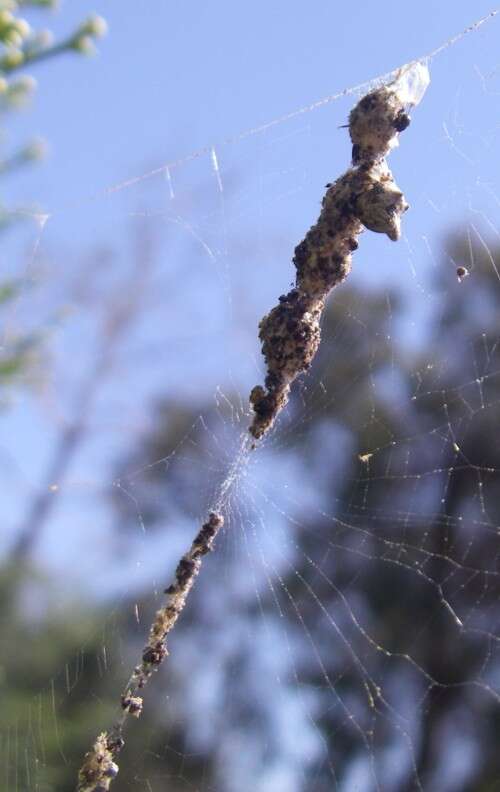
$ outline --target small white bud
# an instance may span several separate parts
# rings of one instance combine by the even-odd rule
[[[75,51],[88,56],[94,55],[96,53],[96,49],[90,36],[78,34],[74,39],[71,46]]]
[[[0,28],[11,26],[15,20],[12,14],[9,10],[2,9],[0,12]]]
[[[21,18],[16,20],[13,26],[17,33],[24,39],[31,35],[31,27],[26,20]]]
[[[21,75],[12,85],[15,89],[24,93],[31,93],[35,91],[37,87],[37,82],[35,78],[30,75]]]
[[[9,45],[13,47],[19,47],[23,44],[23,39],[19,32],[13,27],[12,28],[6,29],[0,32],[0,38],[4,44]]]
[[[11,69],[16,67],[22,64],[24,60],[24,55],[21,50],[16,48],[8,49],[0,60],[0,67]]]
[[[80,32],[83,34],[97,38],[101,38],[106,35],[108,28],[106,21],[103,17],[96,15],[92,15],[81,25]]]
[[[35,161],[39,161],[45,158],[49,149],[45,140],[41,138],[36,138],[27,146],[24,151],[26,159]]]
[[[52,32],[48,29],[43,29],[38,31],[30,43],[33,43],[36,49],[45,49],[49,47],[53,44],[54,40],[54,36]]]
[[[7,100],[12,105],[21,105],[27,100],[29,96],[36,88],[36,81],[31,77],[27,75],[24,75],[10,83],[8,87]]]

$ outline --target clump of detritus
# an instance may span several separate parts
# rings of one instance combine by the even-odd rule
[[[143,699],[138,696],[130,696],[122,695],[121,702],[122,708],[124,712],[126,712],[135,717],[138,718],[142,712],[143,704]]]
[[[79,792],[107,792],[112,780],[118,775],[118,768],[113,759],[113,752],[108,742],[108,735],[104,732],[97,737],[97,738],[91,750],[85,755],[83,764],[79,772],[78,783],[78,788]]]
[[[404,195],[395,183],[385,158],[397,144],[398,136],[410,123],[408,108],[418,103],[428,83],[428,71],[422,64],[413,64],[399,72],[393,82],[372,91],[360,100],[349,115],[349,131],[352,143],[352,167],[334,183],[328,185],[318,220],[295,250],[293,261],[297,274],[294,288],[287,294],[280,297],[279,302],[260,322],[259,335],[267,368],[265,387],[255,386],[249,395],[254,415],[249,431],[258,440],[272,427],[277,416],[288,400],[291,384],[299,374],[309,369],[320,342],[320,322],[326,299],[331,290],[344,281],[351,269],[352,252],[358,247],[357,238],[364,228],[386,235],[395,242],[401,235],[401,215],[409,208]]]
[[[456,269],[456,273],[459,283],[461,283],[465,278],[469,276],[470,272],[469,271],[466,267],[462,266],[458,266]]]
[[[143,650],[141,661],[135,668],[121,697],[121,713],[110,734],[101,733],[92,749],[86,755],[79,775],[78,792],[106,792],[111,782],[118,772],[118,766],[114,763],[113,758],[125,744],[122,737],[123,727],[127,716],[140,717],[143,706],[142,697],[137,695],[137,691],[144,688],[153,671],[157,670],[168,653],[166,643],[167,635],[173,627],[184,607],[187,597],[201,566],[203,556],[212,550],[215,539],[224,522],[222,514],[211,512],[189,548],[177,565],[174,582],[165,589],[167,599],[164,605],[156,612],[149,634],[147,643]]]
[[[139,669],[139,687],[143,687],[145,679],[157,668],[167,654],[166,637],[174,625],[183,609],[188,594],[200,569],[203,556],[213,549],[213,543],[217,534],[224,522],[222,515],[212,512],[195,538],[190,548],[180,560],[176,569],[174,583],[167,587],[164,592],[167,596],[167,601],[156,613],[154,620],[151,626],[148,641],[142,655],[142,663]]]
[[[225,521],[220,514],[212,512],[202,527],[189,548],[177,565],[174,582],[165,589],[166,601],[156,613],[150,629],[147,643],[143,650],[140,664],[135,668],[126,690],[122,697],[122,710],[138,717],[142,709],[142,699],[134,695],[137,690],[143,688],[151,675],[160,665],[168,653],[166,642],[167,635],[173,627],[184,607],[187,597],[201,566],[203,556],[212,550],[215,537]]]

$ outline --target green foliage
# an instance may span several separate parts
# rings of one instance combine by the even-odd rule
[[[39,346],[40,339],[37,335],[31,334],[26,334],[8,345],[8,350],[2,350],[0,353],[0,386],[4,386],[12,385],[23,376],[36,356]]]
[[[0,284],[0,306],[10,301],[14,297],[15,297],[19,290],[19,283],[14,281],[8,281]]]
[[[107,679],[100,661],[103,649],[102,632],[103,624],[98,615],[87,613],[75,604],[63,611],[57,606],[56,591],[51,591],[50,584],[31,569],[7,567],[0,573],[0,606],[1,618],[0,641],[0,696],[2,703],[0,710],[0,791],[5,792],[16,787],[22,789],[57,790],[70,789],[74,773],[67,766],[68,761],[79,756],[92,730],[92,719],[98,716],[108,720],[112,714],[111,692],[106,694]],[[88,689],[98,691],[97,697],[88,697]],[[18,751],[19,761],[12,761]],[[45,611],[40,614],[40,603]]]
[[[117,715],[117,695],[137,651],[136,642],[143,636],[134,618],[126,615],[134,612],[133,603],[122,603],[119,621],[115,616],[105,618],[109,607],[86,609],[69,590],[57,591],[48,578],[41,576],[34,568],[22,565],[10,565],[0,571],[0,758],[0,792],[11,792],[15,789],[42,792],[66,792],[75,788],[76,770],[102,724],[110,725]],[[115,786],[117,792],[131,788],[131,778],[139,779],[151,751],[156,754],[164,748],[166,726],[158,727],[158,713],[150,709],[127,732],[127,752],[120,759],[120,774]],[[182,751],[187,748],[172,726],[168,737],[172,753],[161,769],[172,774],[182,771]],[[165,774],[156,779],[152,773],[147,788],[156,792],[165,789]],[[187,792],[187,787],[172,780],[168,787],[173,792]],[[194,762],[191,774],[202,776],[203,768]],[[135,789],[144,788],[138,780]]]
[[[36,30],[20,13],[22,8],[50,9],[55,7],[55,0],[0,0],[0,113],[4,115],[22,107],[32,95],[37,83],[31,75],[19,72],[44,60],[69,52],[92,54],[94,50],[94,40],[106,34],[106,22],[100,17],[94,14],[84,21],[64,40],[54,43],[51,31],[46,29]],[[23,374],[32,357],[39,340],[38,336],[25,335],[0,351],[0,386],[4,387],[16,380]],[[43,158],[46,147],[44,141],[35,138],[0,158],[0,176],[11,173],[19,168]],[[28,213],[4,207],[0,202],[0,231],[10,228]],[[17,284],[5,283],[0,285],[0,308],[6,307],[17,295]]]
[[[51,31],[46,29],[37,30],[19,13],[22,7],[54,8],[55,3],[50,0],[33,0],[29,2],[16,2],[12,0],[0,0],[0,112],[4,114],[23,106],[33,93],[36,87],[36,82],[32,76],[25,73],[18,75],[19,71],[35,65],[40,61],[69,52],[75,52],[88,55],[95,53],[94,40],[106,34],[106,22],[100,17],[94,14],[84,21],[66,38],[55,43]],[[45,149],[43,142],[35,139],[17,149],[13,154],[5,156],[0,160],[0,175],[43,157]],[[0,229],[9,226],[13,214],[3,208],[0,212]]]

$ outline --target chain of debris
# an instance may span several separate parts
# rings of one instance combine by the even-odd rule
[[[297,273],[295,286],[260,323],[260,337],[267,366],[266,387],[256,386],[249,395],[255,416],[249,430],[255,439],[261,438],[272,426],[279,412],[287,402],[291,384],[298,375],[310,366],[320,342],[320,318],[329,292],[346,278],[350,270],[352,253],[358,246],[357,238],[364,228],[387,234],[392,241],[400,238],[400,216],[409,207],[388,169],[385,157],[396,144],[398,136],[409,124],[408,108],[419,102],[429,80],[427,69],[423,64],[415,63],[401,69],[393,82],[371,91],[350,111],[349,130],[353,144],[352,165],[346,173],[327,189],[319,219],[295,250],[294,261]],[[225,522],[219,508],[223,499],[200,529],[191,546],[177,565],[174,582],[165,589],[166,601],[156,613],[139,664],[135,667],[120,699],[120,713],[111,731],[101,733],[85,756],[78,778],[78,792],[107,792],[118,771],[115,759],[124,745],[123,730],[128,717],[140,717],[144,701],[139,693],[167,655],[166,639],[185,606],[186,599],[200,569],[203,557],[212,549],[217,535]],[[226,489],[232,480],[230,476],[225,483]]]
[[[353,146],[351,168],[333,184],[328,184],[319,219],[295,249],[293,262],[297,271],[295,285],[260,322],[259,335],[267,368],[265,387],[256,385],[249,396],[254,415],[249,431],[255,439],[261,438],[269,431],[288,399],[291,385],[298,375],[309,368],[320,344],[320,322],[326,299],[333,288],[342,283],[350,272],[353,251],[358,247],[357,238],[364,228],[387,235],[393,242],[400,238],[400,219],[408,204],[393,178],[386,161],[387,156],[398,143],[398,135],[410,125],[409,107],[418,103],[429,81],[427,68],[420,62],[401,68],[393,82],[375,89],[363,97],[350,113],[348,127]]]

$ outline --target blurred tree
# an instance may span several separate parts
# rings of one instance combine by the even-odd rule
[[[14,789],[41,790],[71,789],[74,784],[74,771],[69,763],[76,760],[82,744],[82,737],[92,732],[94,716],[111,717],[111,696],[106,692],[107,680],[101,619],[94,614],[80,610],[74,602],[72,615],[58,608],[48,580],[11,566],[2,570],[0,577],[0,606],[1,618],[0,641],[0,692],[2,703],[0,714],[0,789],[4,792]],[[110,659],[114,655],[112,645]]]
[[[470,279],[453,283],[448,266],[440,267],[430,288],[441,300],[417,360],[402,343],[393,343],[394,331],[384,331],[380,310],[355,314],[364,327],[359,339],[348,341],[350,373],[345,381],[339,343],[325,344],[315,372],[330,393],[339,393],[326,412],[330,420],[347,427],[353,439],[353,452],[343,467],[348,471],[338,493],[338,476],[327,485],[335,495],[328,508],[335,520],[306,524],[301,541],[321,573],[305,563],[301,572],[331,614],[336,614],[357,657],[362,659],[366,674],[337,646],[334,663],[323,658],[339,693],[358,716],[360,731],[352,724],[346,728],[342,708],[325,708],[324,729],[329,738],[329,755],[341,778],[349,772],[349,765],[368,751],[363,737],[368,734],[384,789],[415,790],[417,782],[403,732],[411,739],[417,773],[424,790],[469,791],[496,787],[500,774],[496,737],[500,715],[493,681],[500,669],[496,648],[499,608],[498,549],[500,450],[495,431],[500,419],[498,395],[500,285],[495,265],[500,253],[479,244],[470,247],[470,240],[459,233],[450,237],[444,261],[475,261]],[[396,748],[407,756],[397,772],[384,770],[385,755]],[[327,532],[332,551],[324,562],[320,532]],[[314,603],[302,596],[307,622],[314,621]],[[458,746],[471,757],[459,770],[455,770]],[[331,780],[325,768],[323,782],[316,781],[315,790],[329,789]],[[315,452],[299,435],[301,454]],[[350,607],[370,639],[348,617]],[[317,641],[329,626],[318,619]],[[319,671],[308,682],[320,686],[324,680]],[[373,705],[364,690],[363,681],[369,681]],[[338,302],[332,306],[331,316],[338,322]],[[311,408],[323,416],[317,403]]]
[[[124,636],[132,645],[141,638],[132,608],[121,609],[120,617],[105,618],[98,608],[82,607],[69,591],[64,592],[64,606],[61,607],[61,588],[53,588],[49,579],[32,570],[9,567],[0,572],[0,695],[2,702],[0,713],[0,791],[7,792],[16,789],[43,792],[67,792],[75,787],[75,771],[84,752],[95,735],[96,724],[110,722],[116,715],[116,690],[133,659],[131,652],[123,647]],[[158,742],[155,712],[146,713],[140,729],[134,729],[129,738],[130,752],[121,765],[123,782],[121,788],[129,790],[132,778],[140,785],[143,756],[149,756],[151,745]],[[170,746],[178,748],[177,762],[171,762],[182,779],[182,735],[176,737],[174,728],[169,736]],[[174,778],[168,788],[175,792],[187,789]]]
[[[500,775],[496,738],[499,716],[494,680],[499,675],[496,628],[499,616],[498,549],[500,451],[496,429],[499,423],[500,285],[495,266],[500,251],[471,243],[459,232],[448,240],[445,261],[475,261],[471,277],[459,284],[447,265],[439,269],[431,287],[442,303],[427,326],[418,353],[404,339],[402,301],[397,295],[368,293],[344,287],[331,304],[316,365],[291,405],[280,451],[273,447],[271,467],[275,471],[292,455],[308,470],[320,471],[317,499],[325,505],[321,517],[299,508],[300,518],[286,525],[300,548],[288,570],[269,566],[272,590],[242,547],[233,551],[232,562],[219,550],[197,582],[186,612],[176,628],[166,687],[169,704],[163,723],[180,715],[188,750],[204,753],[211,776],[205,781],[219,789],[251,789],[280,752],[276,710],[290,706],[298,689],[312,704],[324,749],[285,756],[294,773],[294,788],[317,792],[331,790],[333,773],[341,785],[359,765],[364,766],[367,792],[376,787],[369,781],[372,761],[384,790],[408,792],[419,787],[457,792],[494,789]],[[137,530],[137,507],[149,528],[171,525],[164,541],[166,559],[174,565],[179,543],[175,525],[204,513],[212,486],[196,459],[230,457],[238,430],[238,399],[223,417],[210,407],[193,411],[169,401],[158,406],[153,434],[120,465],[119,479],[128,485],[126,471],[152,461],[130,485],[133,501],[117,493],[118,526]],[[262,670],[269,662],[269,650],[261,625],[272,631],[279,620],[277,605],[286,618],[289,645],[297,651],[296,676],[282,676],[281,706],[267,689]],[[267,536],[278,514],[257,515],[241,504],[231,510],[244,527],[265,519]],[[200,715],[196,690],[209,676],[211,667],[217,696]],[[151,778],[170,757],[163,749],[160,725],[156,750],[143,772]],[[233,757],[235,734],[255,753],[253,762]],[[456,752],[460,745],[470,758],[457,769]],[[200,716],[216,726],[209,735],[199,727]],[[254,576],[249,592],[242,594],[242,575]],[[218,439],[217,450],[209,447],[213,433]],[[172,453],[187,436],[180,455]],[[309,633],[317,655],[307,647]],[[300,485],[294,499],[301,503]]]

